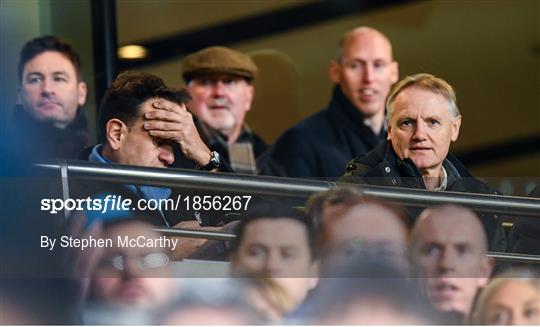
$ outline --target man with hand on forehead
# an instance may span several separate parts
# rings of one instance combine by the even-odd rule
[[[189,55],[183,60],[182,75],[192,99],[187,105],[189,111],[198,118],[195,120],[198,129],[205,142],[211,149],[223,154],[224,160],[230,163],[235,172],[253,174],[258,173],[257,165],[255,160],[266,150],[267,146],[261,138],[251,131],[244,121],[246,113],[251,109],[254,92],[254,87],[252,83],[257,73],[257,67],[249,56],[226,47],[215,46],[203,49]]]
[[[93,146],[83,159],[100,163],[114,163],[138,166],[160,168],[170,167],[176,160],[174,148],[178,148],[179,155],[183,161],[183,168],[198,168],[202,170],[215,171],[223,169],[219,160],[219,156],[210,151],[200,137],[194,124],[192,116],[185,108],[185,103],[191,98],[186,90],[168,88],[161,78],[147,73],[128,71],[119,75],[105,93],[101,106],[99,117],[99,134],[104,143]],[[159,201],[174,198],[170,188],[141,185],[123,185],[119,187],[108,184],[99,184],[97,190],[83,191],[92,194],[101,194],[105,191],[111,192],[133,198],[134,202],[140,199]],[[162,208],[153,211],[155,218],[148,221],[154,224],[172,226],[184,220],[193,219],[193,215],[170,208]],[[209,212],[196,214],[204,224],[213,224],[204,218]],[[97,218],[106,220],[115,215],[110,212],[108,218],[99,214]]]
[[[104,143],[94,147],[89,157],[90,161],[109,162],[149,167],[169,167],[175,162],[173,147],[178,146],[183,156],[199,167],[210,170],[219,168],[219,163],[213,162],[213,154],[201,139],[194,125],[191,114],[185,109],[185,103],[191,98],[186,91],[167,88],[163,81],[159,77],[145,73],[129,71],[120,74],[107,91],[102,102],[99,120],[99,134]]]

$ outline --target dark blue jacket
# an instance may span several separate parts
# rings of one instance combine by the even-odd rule
[[[346,164],[353,158],[364,155],[386,138],[386,131],[381,132],[380,135],[375,135],[371,129],[363,124],[365,118],[343,94],[340,88],[335,86],[329,107],[309,117],[287,131],[279,138],[274,147],[272,155],[273,161],[283,167],[288,177],[317,177],[334,179],[342,175],[345,171]]]
[[[411,159],[407,158],[401,161],[394,151],[390,141],[386,141],[361,158],[354,159],[347,166],[347,170],[344,176],[340,178],[339,182],[399,187],[419,189],[426,189],[420,170],[415,165]],[[475,178],[455,156],[449,153],[443,163],[448,179],[446,191],[487,194],[496,194],[495,190],[485,183]],[[483,224],[488,239],[490,251],[506,251],[506,238],[501,223],[501,219],[495,214],[476,212]],[[416,216],[420,213],[420,209],[410,208],[407,212],[409,223],[413,223]]]
[[[540,218],[536,217],[529,218],[517,218],[510,233],[509,242],[509,250],[514,253],[537,255],[540,255]],[[540,198],[540,186],[538,186],[528,195],[531,197]]]
[[[88,131],[88,125],[86,117],[79,107],[77,114],[72,122],[64,129],[57,128],[50,122],[41,122],[34,119],[18,104],[14,111],[11,123],[7,128],[7,134],[8,146],[15,150],[26,162],[41,162],[48,159],[74,159],[79,151],[84,148],[87,141]]]

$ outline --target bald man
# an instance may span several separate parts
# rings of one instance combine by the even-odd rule
[[[343,175],[348,161],[355,157],[364,155],[378,144],[386,139],[386,129],[384,125],[385,102],[391,87],[398,79],[398,64],[393,58],[391,43],[385,35],[375,29],[367,27],[359,27],[348,32],[344,35],[338,46],[336,58],[330,62],[329,73],[330,79],[335,85],[330,103],[327,108],[309,117],[284,133],[276,143],[271,157],[283,167],[288,177],[336,178]]]
[[[486,256],[487,241],[483,226],[474,212],[466,208],[449,205],[427,208],[419,216],[413,228],[411,235],[411,264],[429,299],[434,308],[442,312],[455,312],[465,316],[469,314],[477,291],[487,283],[493,266],[493,261]]]

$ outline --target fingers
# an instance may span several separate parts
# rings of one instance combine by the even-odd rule
[[[143,115],[146,120],[160,120],[174,122],[182,121],[187,120],[192,120],[192,114],[185,110],[181,111],[169,111],[162,109],[154,109],[148,112]]]
[[[178,132],[174,130],[169,131],[161,130],[149,130],[148,133],[153,136],[159,138],[169,140],[174,140],[180,143],[181,139],[178,135]]]
[[[187,110],[184,104],[179,104],[163,99],[159,99],[152,102],[152,106],[157,109],[160,109],[171,112],[187,112]]]
[[[151,121],[144,123],[144,128],[149,131],[155,130],[164,131],[175,131],[180,129],[181,127],[181,123],[175,122],[154,121]]]
[[[186,221],[182,221],[175,225],[174,228],[200,228],[200,227],[199,223],[195,220],[190,220]]]

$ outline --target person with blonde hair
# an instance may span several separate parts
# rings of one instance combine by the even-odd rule
[[[520,268],[515,270],[506,272],[496,277],[490,281],[480,293],[477,299],[474,310],[471,316],[471,323],[476,324],[499,325],[540,325],[540,274],[536,271]]]

